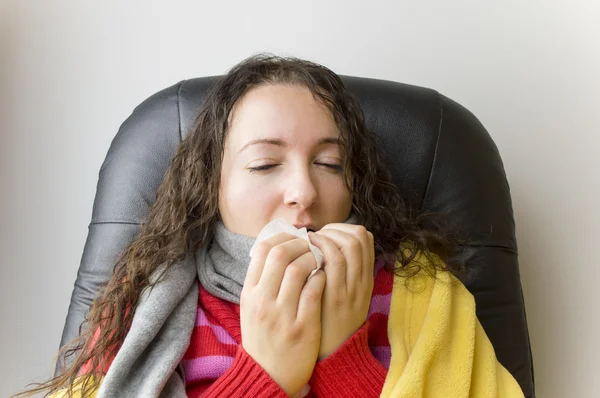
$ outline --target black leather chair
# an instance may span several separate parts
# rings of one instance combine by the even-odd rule
[[[387,81],[343,76],[346,85],[361,101],[369,129],[381,138],[381,150],[396,183],[405,194],[405,199],[412,208],[444,213],[456,221],[475,238],[467,249],[472,253],[467,272],[461,279],[475,297],[478,317],[494,346],[498,359],[517,379],[527,397],[534,397],[533,367],[518,265],[518,255],[510,191],[497,148],[482,124],[465,108],[434,90]],[[205,77],[180,82],[155,94],[140,104],[123,124],[113,141],[101,169],[89,232],[74,288],[60,346],[77,337],[78,329],[99,287],[109,279],[118,253],[135,237],[140,221],[148,212],[176,146],[190,129],[206,92],[219,77]]]

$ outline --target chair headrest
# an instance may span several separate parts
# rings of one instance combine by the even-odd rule
[[[360,100],[369,129],[379,137],[381,154],[392,174],[394,182],[402,191],[406,202],[413,208],[446,214],[476,238],[468,249],[473,253],[462,281],[475,297],[478,317],[494,347],[499,361],[515,376],[526,396],[533,396],[533,371],[527,327],[519,274],[515,230],[510,193],[502,162],[493,140],[475,116],[459,104],[433,90],[389,81],[343,76],[344,83]],[[99,287],[109,279],[118,254],[135,236],[140,221],[148,212],[177,145],[191,128],[206,92],[218,77],[207,77],[183,81],[157,93],[140,104],[123,124],[113,141],[101,169],[89,232],[73,293],[61,342],[62,346],[77,336],[79,326]]]

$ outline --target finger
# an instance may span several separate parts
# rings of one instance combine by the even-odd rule
[[[284,242],[272,248],[267,256],[262,274],[259,282],[257,286],[264,295],[275,300],[278,295],[285,271],[288,266],[299,257],[306,253],[311,253],[307,241],[301,238],[296,238],[289,241]]]
[[[344,293],[346,289],[347,266],[345,257],[340,250],[337,244],[327,236],[325,234],[309,232],[309,238],[312,244],[319,248],[323,253],[324,264],[323,269],[327,278],[327,289],[332,288],[336,290],[343,289]]]
[[[305,253],[289,264],[285,270],[283,278],[277,298],[277,303],[296,319],[301,292],[310,274],[316,267],[316,259],[313,253],[310,251]]]
[[[259,243],[256,248],[252,258],[251,259],[245,279],[244,286],[254,287],[259,283],[268,254],[273,247],[290,240],[298,238],[296,236],[285,233],[279,233]]]
[[[301,322],[303,321],[310,322],[317,320],[320,322],[321,316],[321,303],[326,281],[326,275],[322,270],[318,270],[305,284],[301,292],[298,306],[297,317],[296,319]]]
[[[360,242],[362,247],[363,263],[362,271],[364,271],[363,276],[371,278],[373,277],[373,270],[375,261],[374,242],[373,234],[361,225],[335,223],[326,225],[323,229],[336,229],[347,233],[357,238]]]
[[[337,229],[322,229],[315,234],[317,234],[330,239],[337,247],[345,259],[345,270],[346,274],[345,279],[345,286],[348,289],[360,282],[362,279],[363,258],[361,242],[354,236],[341,231]]]
[[[366,269],[365,278],[374,278],[375,253],[374,244],[374,235],[369,231],[367,231],[369,239],[368,243],[369,247],[370,260],[372,260],[367,264],[371,265]]]

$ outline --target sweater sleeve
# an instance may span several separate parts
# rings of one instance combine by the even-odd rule
[[[369,398],[380,396],[385,381],[387,370],[374,357],[368,347],[368,321],[331,355],[316,365],[309,383],[312,391],[319,397],[338,398],[353,396]]]
[[[240,345],[233,363],[227,371],[222,376],[215,380],[206,380],[206,383],[201,384],[197,384],[187,389],[187,393],[188,397],[216,398],[231,397],[284,398],[289,398],[285,392],[269,375]]]

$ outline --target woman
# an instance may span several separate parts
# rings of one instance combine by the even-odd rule
[[[178,148],[149,215],[136,238],[119,259],[113,277],[92,306],[85,331],[66,353],[76,357],[64,372],[38,389],[78,396],[235,396],[270,397],[303,396],[336,397],[405,396],[421,389],[419,396],[505,391],[517,397],[518,385],[496,361],[487,337],[474,327],[473,341],[483,341],[493,370],[485,371],[483,387],[468,373],[442,377],[452,383],[439,382],[438,372],[451,373],[443,355],[464,358],[440,343],[440,355],[419,351],[429,322],[424,318],[401,325],[394,317],[400,308],[417,308],[443,291],[475,315],[465,287],[439,287],[438,282],[456,282],[447,271],[461,268],[449,255],[456,243],[446,235],[423,227],[423,219],[411,218],[377,153],[373,137],[367,130],[358,101],[348,93],[339,77],[323,66],[297,59],[260,55],[239,63],[213,87],[205,101],[194,128]],[[250,259],[250,248],[265,225],[280,217],[297,228],[308,228],[310,242],[323,253],[323,269],[315,272],[317,260],[307,240],[282,232],[260,243]],[[414,325],[420,331],[413,340],[406,328]],[[414,297],[403,302],[399,297]]]

